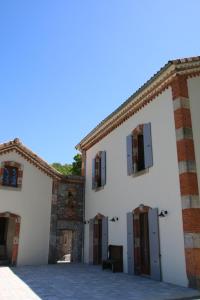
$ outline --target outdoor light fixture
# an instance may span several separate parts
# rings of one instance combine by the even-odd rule
[[[89,224],[89,221],[86,220],[82,223],[86,224]]]
[[[112,222],[115,222],[119,220],[119,218],[117,217],[113,217],[109,220]]]
[[[157,216],[161,217],[165,217],[168,213],[168,211],[166,210],[161,210],[160,214]]]

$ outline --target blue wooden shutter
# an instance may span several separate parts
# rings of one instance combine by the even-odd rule
[[[148,124],[144,124],[143,129],[144,148],[144,154],[145,168],[148,168],[152,166],[153,165],[153,161],[152,144],[151,127],[151,123],[146,123]]]
[[[131,212],[127,213],[127,255],[128,273],[130,274],[134,274],[134,240],[133,223],[133,214],[134,213]]]
[[[102,222],[102,260],[104,260],[108,259],[108,217],[103,217]]]
[[[102,151],[101,154],[101,184],[103,187],[106,183],[106,151]]]
[[[126,138],[127,154],[127,174],[129,175],[133,174],[133,147],[133,138],[132,133],[130,136],[129,134]]]
[[[95,189],[96,188],[96,184],[95,171],[95,159],[93,159],[92,162],[92,189]]]
[[[93,264],[93,247],[94,231],[94,219],[90,219],[89,222],[89,263],[92,264]]]
[[[150,209],[148,213],[149,229],[149,236],[150,254],[150,258],[151,274],[151,278],[154,280],[161,280],[161,273],[160,254],[160,249],[159,232],[158,213],[158,209],[156,208],[152,209]]]

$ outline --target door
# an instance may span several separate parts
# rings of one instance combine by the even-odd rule
[[[151,208],[147,206],[143,206],[142,208],[139,207],[134,210],[133,227],[133,235],[132,234],[130,225],[132,221],[130,213],[129,214],[129,228],[128,232],[130,236],[129,239],[129,243],[130,249],[128,249],[131,254],[131,243],[132,245],[131,236],[135,236],[133,239],[134,251],[134,273],[138,275],[142,275],[149,276],[155,280],[161,280],[161,271],[160,250],[159,227],[158,212],[158,208]],[[131,258],[130,261],[131,264]]]
[[[102,219],[96,219],[94,222],[94,229],[93,246],[93,263],[97,265],[102,263]]]
[[[140,256],[141,260],[140,261],[141,265],[140,266],[141,274],[146,275],[150,275],[150,259],[149,240],[149,229],[148,218],[148,214],[147,212],[145,213],[141,213],[140,216]]]

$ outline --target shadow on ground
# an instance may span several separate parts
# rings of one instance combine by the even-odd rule
[[[35,299],[54,300],[66,300],[70,299],[77,300],[86,300],[90,299],[99,300],[115,300],[119,299],[126,300],[141,300],[145,299],[152,300],[183,299],[200,299],[200,293],[196,290],[186,288],[155,281],[137,276],[132,276],[122,273],[112,273],[109,271],[102,271],[101,267],[81,264],[56,264],[58,265],[35,266],[29,266],[13,268],[0,268],[0,299],[13,300],[31,300]],[[3,282],[1,279],[4,277]]]

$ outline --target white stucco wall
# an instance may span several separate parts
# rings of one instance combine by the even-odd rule
[[[196,163],[198,180],[198,185],[200,189],[200,77],[196,77],[188,80],[189,97],[190,101],[191,116],[192,118],[193,136],[194,140],[195,152]]]
[[[127,244],[126,213],[133,210],[141,204],[166,210],[168,211],[168,216],[164,218],[159,218],[161,257],[161,264],[163,281],[185,286],[187,286],[188,281],[186,276],[182,219],[178,166],[173,108],[171,89],[168,89],[160,95],[153,101],[112,132],[102,140],[87,151],[86,174],[85,215],[86,220],[93,218],[98,212],[110,218],[114,216],[120,217],[118,222],[109,222],[109,244],[123,245],[124,261],[124,266],[126,272],[127,270]],[[126,137],[138,124],[151,122],[154,166],[150,168],[149,173],[135,177],[127,176],[126,143]],[[96,192],[91,188],[92,184],[92,160],[97,152],[105,149],[107,157],[107,183],[103,190]],[[84,248],[85,258],[85,262],[89,262],[89,224],[85,225],[85,243]]]
[[[0,162],[5,161],[14,161],[23,165],[23,174],[22,189],[20,190],[0,188],[0,212],[10,212],[18,215],[21,217],[21,221],[19,243],[19,250],[17,264],[19,265],[46,264],[48,261],[49,241],[50,227],[51,202],[52,188],[52,179],[32,165],[15,152],[11,152],[11,153],[0,156]]]

